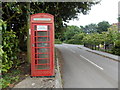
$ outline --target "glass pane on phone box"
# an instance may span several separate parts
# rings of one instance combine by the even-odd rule
[[[39,43],[38,42],[37,47],[49,47],[49,43]]]
[[[38,54],[38,58],[49,58],[49,55],[47,54]]]
[[[36,65],[36,69],[42,70],[45,69],[49,69],[49,66],[47,65]]]
[[[49,63],[49,60],[47,59],[39,59],[38,62],[38,64],[44,64]]]
[[[38,34],[36,35],[41,36],[47,36],[47,32],[45,31],[41,31],[36,33]]]
[[[38,41],[47,41],[47,37],[38,37]]]
[[[37,52],[39,53],[43,52],[42,53],[48,52],[48,48],[39,48],[38,47]]]

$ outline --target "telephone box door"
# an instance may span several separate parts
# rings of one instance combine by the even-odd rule
[[[32,72],[32,76],[52,76],[54,72],[54,67],[53,63],[54,65],[53,58],[54,58],[53,55],[53,49],[54,51],[53,47],[54,49],[53,44],[54,44],[53,41],[54,43],[53,38],[53,32],[54,34],[52,24],[48,23],[49,24],[40,24],[38,23],[34,24],[36,23],[32,24],[32,29],[31,33],[32,39],[31,37],[32,41],[31,43],[32,45],[32,51],[31,53],[32,59],[31,63],[32,67],[31,65],[32,70],[31,68]]]

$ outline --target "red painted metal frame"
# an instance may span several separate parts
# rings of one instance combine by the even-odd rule
[[[54,16],[50,14],[44,13],[37,13],[39,14],[35,14],[31,15],[30,25],[31,31],[30,41],[31,55],[31,76],[53,76],[54,74]],[[40,32],[36,30],[34,30],[34,25],[46,25],[50,27],[50,31],[49,29],[47,32],[46,30],[47,34],[48,35],[48,31],[50,32],[49,35],[50,36],[39,36],[35,36],[35,31],[36,32]],[[38,59],[42,60],[42,58],[35,57],[35,53],[36,55],[41,54],[49,54],[49,57],[48,58],[44,58],[44,59],[48,59],[49,61],[49,63],[43,64],[38,64]],[[49,41],[44,42],[44,41],[37,42],[35,41],[35,37],[49,37]],[[49,52],[40,53],[36,52],[35,51],[36,48],[49,48],[49,51]],[[34,43],[43,43],[41,42],[48,43],[49,43],[49,47],[48,46],[46,47],[37,47],[33,46],[36,44]],[[40,70],[35,68],[36,66],[37,65],[48,65],[51,67],[48,69],[44,69]],[[39,21],[34,21],[33,18],[51,18],[51,20],[49,21],[41,21],[37,20]],[[47,39],[48,41],[48,38]]]

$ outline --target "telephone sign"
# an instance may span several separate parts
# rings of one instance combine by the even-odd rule
[[[35,14],[31,15],[30,28],[31,26],[31,34],[30,38],[31,44],[30,43],[31,47],[31,76],[53,76],[54,74],[54,16],[50,14],[44,13],[37,13],[39,14]]]
[[[37,30],[42,30],[40,31],[44,30],[48,30],[47,27],[47,25],[37,25]]]

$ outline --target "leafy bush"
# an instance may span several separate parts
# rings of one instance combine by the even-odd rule
[[[86,34],[84,33],[77,33],[79,34],[75,34],[72,38],[73,39],[67,42],[71,43],[70,42],[73,44],[83,44],[82,38],[83,39],[84,38]]]
[[[2,37],[0,37],[1,40],[2,38],[2,43],[0,42],[2,45],[0,47],[0,67],[3,67],[1,68],[0,69],[0,70],[2,73],[3,74],[1,79],[0,80],[0,88],[5,88],[15,81],[18,80],[19,77],[17,76],[13,77],[14,72],[13,74],[13,72],[8,74],[8,70],[9,72],[10,68],[15,67],[19,64],[20,61],[17,59],[17,55],[19,51],[18,46],[18,39],[15,32],[12,31],[14,30],[6,31],[6,26],[7,26],[1,19],[0,21],[0,33]]]
[[[0,71],[3,71],[1,67],[2,67],[2,58],[4,51],[2,50],[2,46],[0,44]]]
[[[55,39],[55,44],[62,44],[62,43],[59,39]]]
[[[13,83],[18,81],[19,79],[19,74],[22,73],[18,70],[13,70],[12,73],[7,73],[6,75],[2,76],[2,78],[0,80],[1,84],[0,82],[0,88],[6,88],[7,87],[11,84],[13,84]]]
[[[69,39],[71,40],[67,40],[66,43],[71,44],[76,44],[75,41],[75,39]]]
[[[120,40],[117,40],[115,43],[115,45],[112,49],[112,53],[120,56]]]
[[[3,49],[2,56],[2,71],[3,73],[8,71],[12,66],[13,68],[13,65],[16,66],[19,64],[19,60],[17,60],[17,53],[19,52],[18,45],[18,40],[15,32],[12,31],[14,30],[6,31],[6,24],[2,21],[1,20],[2,26],[1,24],[2,28],[2,47],[3,45],[2,51]]]

